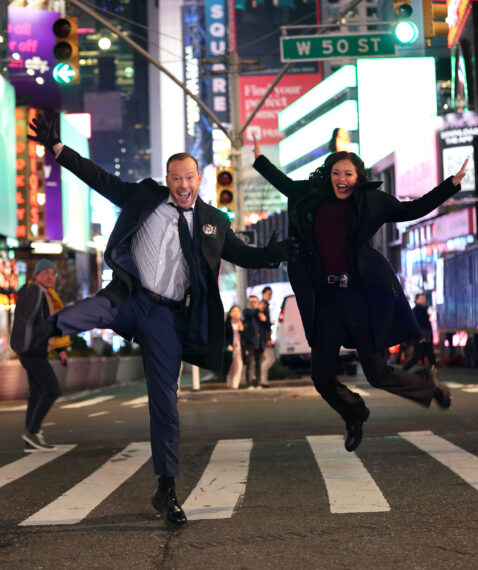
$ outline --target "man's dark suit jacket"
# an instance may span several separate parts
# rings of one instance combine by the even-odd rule
[[[118,177],[108,173],[65,145],[57,159],[58,163],[68,169],[89,186],[122,209],[110,237],[104,255],[105,262],[113,271],[113,278],[110,284],[100,292],[110,298],[114,305],[118,306],[131,296],[137,271],[132,260],[130,242],[135,232],[160,203],[168,198],[169,190],[152,179],[146,179],[137,183],[122,182]],[[208,337],[207,353],[203,354],[184,354],[183,360],[208,369],[221,370],[224,344],[224,311],[219,292],[218,281],[221,258],[243,267],[257,268],[266,267],[275,267],[279,264],[268,259],[265,248],[257,248],[248,246],[234,234],[228,216],[204,202],[198,197],[195,206],[194,223],[198,225],[201,253],[205,262],[198,266],[207,268],[204,277],[207,283]]]

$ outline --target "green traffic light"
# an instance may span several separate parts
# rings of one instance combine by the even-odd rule
[[[56,65],[53,69],[53,77],[55,81],[61,84],[71,84],[77,72],[67,63],[61,62]]]
[[[419,31],[417,25],[413,22],[409,20],[400,20],[395,26],[393,30],[393,35],[394,39],[398,44],[403,45],[408,45],[413,43],[417,40],[419,35]]]

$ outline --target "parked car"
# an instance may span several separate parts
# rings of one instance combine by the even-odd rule
[[[275,345],[276,357],[284,365],[293,368],[304,368],[310,366],[311,358],[311,349],[307,341],[301,319],[295,295],[289,295],[284,298],[279,316],[277,328],[277,339]],[[355,375],[357,371],[357,355],[355,349],[347,349],[341,346],[339,356],[339,374]]]

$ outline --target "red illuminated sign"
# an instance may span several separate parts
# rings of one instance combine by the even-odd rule
[[[283,77],[266,100],[245,131],[244,145],[252,145],[252,134],[254,134],[261,145],[274,145],[279,143],[283,136],[278,127],[278,113],[320,82],[320,74],[292,74]],[[274,78],[270,75],[240,76],[241,104],[241,121],[244,123],[261,99]]]

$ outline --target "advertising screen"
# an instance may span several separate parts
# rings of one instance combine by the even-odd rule
[[[0,171],[2,179],[2,183],[0,187],[0,196],[2,207],[0,210],[0,233],[13,238],[16,234],[16,209],[15,194],[16,190],[15,181],[15,176],[16,172],[15,167],[16,150],[15,125],[15,93],[13,87],[0,75]]]
[[[252,135],[254,134],[261,145],[277,145],[284,135],[280,132],[278,124],[278,114],[311,89],[320,81],[320,76],[316,74],[294,74],[284,76],[268,97],[245,131],[244,145],[252,145]],[[275,77],[268,75],[255,75],[240,77],[241,105],[241,125],[246,121],[261,99]]]
[[[90,191],[89,187],[67,169],[62,167],[61,172],[62,202],[63,234],[64,243],[68,246],[76,250],[85,251],[87,247],[87,243],[90,239],[90,224],[89,197]],[[62,113],[60,116],[60,130],[62,142],[77,151],[84,157],[89,158],[89,144],[87,139],[76,130]]]
[[[448,177],[457,173],[466,159],[468,159],[468,163],[465,176],[461,183],[461,191],[454,197],[459,198],[474,197],[476,190],[476,161],[478,157],[478,115],[472,112],[457,114],[453,113],[440,117],[440,123],[438,135],[438,146],[440,151],[441,165],[441,175],[443,179]]]
[[[9,70],[11,82],[14,86],[18,97],[24,96],[29,97],[29,104],[36,107],[54,108],[61,105],[61,97],[60,88],[53,78],[52,71],[56,61],[53,51],[56,41],[52,29],[53,23],[61,14],[32,8],[23,8],[10,5],[8,9],[8,47],[10,56]]]
[[[360,153],[366,167],[370,167],[391,153],[401,144],[413,138],[423,123],[437,115],[435,59],[431,57],[389,58],[357,59],[358,104],[360,131]]]

